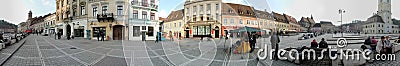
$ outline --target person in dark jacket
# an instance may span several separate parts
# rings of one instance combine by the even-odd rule
[[[255,39],[257,39],[256,34],[253,33],[250,38],[250,48],[251,48],[250,52],[253,52],[255,48],[255,45],[257,40]]]
[[[313,48],[317,48],[318,46],[318,42],[314,39],[311,43],[311,47]]]
[[[69,40],[71,39],[70,34],[72,33],[68,32],[67,33],[67,37],[66,35],[68,41]]]
[[[58,39],[61,39],[61,32],[58,32],[57,36],[58,34]]]
[[[365,45],[369,45],[372,44],[372,41],[370,37],[368,37],[364,42]]]
[[[105,35],[103,31],[100,32],[101,41],[104,41],[105,39],[104,35],[105,37]]]
[[[280,42],[279,34],[278,33],[280,32],[274,31],[270,38],[271,45],[273,50],[275,50],[273,53],[273,60],[278,60],[278,50],[279,46],[278,46]]]
[[[322,38],[319,44],[319,48],[328,48],[328,45],[324,38]]]

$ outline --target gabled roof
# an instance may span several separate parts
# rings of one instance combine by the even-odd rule
[[[168,22],[178,20],[183,19],[183,8],[182,10],[174,11],[172,11],[164,21],[164,22]]]
[[[380,16],[376,14],[374,15],[373,16],[368,18],[367,21],[367,23],[374,23],[375,22],[384,23],[384,22],[381,16]]]
[[[286,22],[289,23],[293,23],[297,24],[297,20],[291,16],[290,16],[286,14],[284,14],[286,19]]]
[[[256,13],[257,18],[266,19],[272,19],[270,20],[274,19],[272,15],[269,13],[265,11],[257,10],[253,11]]]
[[[324,21],[320,21],[320,24],[327,25],[333,25],[332,22]]]
[[[239,4],[227,3],[223,3],[222,8],[222,14],[225,15],[236,15],[250,17],[256,17],[253,7]],[[229,12],[231,11],[234,13]]]
[[[299,22],[311,23],[314,24],[315,22],[311,16],[311,18],[307,17],[302,17],[300,21]]]
[[[281,22],[285,22],[286,19],[284,15],[276,13],[277,12],[272,12],[274,17],[274,19],[277,19],[274,21]]]
[[[321,27],[321,24],[320,23],[316,23],[313,27]]]

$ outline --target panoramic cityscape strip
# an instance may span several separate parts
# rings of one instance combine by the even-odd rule
[[[0,48],[0,58],[1,66],[399,66],[400,36],[399,4],[397,0],[283,0],[13,0],[11,1],[0,1],[0,8],[6,9],[0,12]]]

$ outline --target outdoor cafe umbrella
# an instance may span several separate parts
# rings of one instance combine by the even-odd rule
[[[229,31],[234,33],[243,32],[261,32],[261,30],[257,28],[254,28],[246,26],[235,30]]]
[[[259,32],[263,31],[257,28],[254,28],[245,26],[245,27],[240,28],[235,30],[232,30],[231,33],[240,33],[244,32],[249,33],[255,32]],[[237,49],[239,50],[237,51],[242,51],[243,52],[248,49],[248,45],[245,45],[249,43],[242,43],[244,44],[240,44]],[[242,35],[244,36],[248,36],[248,34],[246,35]],[[246,38],[244,39],[249,39],[250,37]]]

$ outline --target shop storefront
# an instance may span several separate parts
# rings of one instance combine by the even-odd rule
[[[193,36],[196,37],[211,37],[211,26],[210,25],[206,26],[208,25],[204,26],[193,26],[192,30],[193,28]]]

